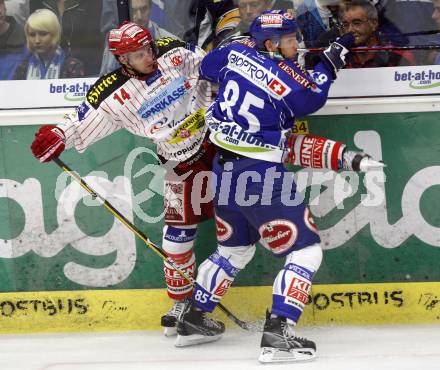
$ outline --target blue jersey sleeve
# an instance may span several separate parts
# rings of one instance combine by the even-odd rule
[[[305,84],[299,88],[296,84],[297,88],[293,89],[288,98],[288,104],[293,110],[295,114],[295,117],[304,117],[317,111],[325,105],[330,87],[333,80],[332,74],[325,65],[321,61],[310,74],[304,71],[299,71],[295,66],[295,72],[303,75],[310,84]]]
[[[220,82],[221,70],[227,62],[227,57],[226,52],[223,47],[222,48],[214,49],[207,54],[202,61],[200,68],[200,77],[211,82],[218,83]]]

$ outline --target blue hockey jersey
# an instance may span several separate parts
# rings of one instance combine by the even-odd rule
[[[284,136],[293,126],[295,118],[305,116],[318,110],[325,104],[332,79],[332,74],[323,63],[318,64],[311,74],[304,70],[296,63],[290,60],[274,60],[256,50],[254,41],[250,38],[241,38],[210,52],[203,60],[200,67],[201,77],[215,83],[219,83],[219,92],[215,101],[207,111],[205,118],[211,131],[210,138],[214,144],[228,150],[253,158],[277,162],[281,162],[284,151]]]

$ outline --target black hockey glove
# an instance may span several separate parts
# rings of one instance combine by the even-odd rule
[[[331,44],[327,49],[323,51],[321,55],[321,59],[327,67],[331,70],[333,75],[333,79],[336,79],[336,74],[340,69],[344,67],[346,63],[345,58],[350,51],[349,49],[354,45],[355,39],[353,33],[346,33]]]

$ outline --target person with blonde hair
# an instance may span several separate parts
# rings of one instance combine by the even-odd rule
[[[25,79],[51,79],[84,77],[84,72],[83,63],[77,59],[72,57],[67,57],[65,53],[60,46],[61,30],[61,26],[57,17],[53,12],[47,9],[39,9],[32,13],[28,18],[24,28],[26,38],[27,54],[23,61],[17,68],[14,74],[14,79],[18,80]]]
[[[25,37],[23,27],[19,25],[13,16],[11,15],[6,7],[5,0],[0,0],[0,80],[9,80],[12,78],[16,68],[23,58],[23,50],[25,41]]]

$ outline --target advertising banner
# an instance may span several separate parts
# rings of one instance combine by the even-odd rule
[[[351,149],[362,150],[385,162],[387,168],[360,175],[351,172],[315,171],[295,168],[297,188],[308,199],[314,220],[320,230],[324,259],[315,279],[315,285],[303,323],[358,322],[361,312],[365,322],[382,323],[395,316],[395,321],[430,322],[438,320],[440,240],[440,122],[437,112],[330,116],[313,116],[298,123],[297,132],[315,134],[346,142]],[[0,323],[5,332],[18,332],[22,321],[32,330],[38,331],[50,321],[54,331],[77,330],[93,326],[97,330],[124,330],[139,326],[138,311],[147,307],[132,302],[161,301],[155,307],[163,313],[166,309],[162,260],[53,163],[39,164],[28,150],[37,126],[7,126],[0,129],[0,244]],[[97,143],[82,154],[69,149],[61,158],[152,240],[160,246],[163,224],[163,170],[158,166],[154,146],[143,138],[120,131]],[[260,297],[261,303],[244,307],[251,318],[264,316],[261,311],[270,299],[270,285],[285,261],[274,257],[260,245],[253,259],[238,276],[226,298],[234,308],[235,291]],[[216,249],[215,227],[212,221],[201,224],[195,248],[198,264]],[[156,328],[157,323],[150,320],[138,327]],[[119,320],[126,314],[132,315],[123,323]]]
[[[440,281],[438,262],[440,255],[440,163],[437,149],[440,145],[440,127],[437,113],[383,114],[347,116],[314,116],[307,119],[309,132],[347,142],[350,148],[362,150],[386,162],[387,168],[367,175],[349,172],[315,171],[296,169],[297,188],[308,197],[312,214],[319,229],[325,255],[315,281],[323,284]],[[28,150],[35,131],[33,126],[1,127],[0,196],[0,290],[4,292],[89,289],[94,288],[124,289],[163,288],[162,261],[147,247],[54,164],[38,164]],[[94,145],[81,155],[73,150],[67,151],[61,158],[82,176],[154,242],[160,244],[163,224],[163,170],[158,166],[153,145],[124,131],[120,131]],[[270,285],[284,261],[271,256],[270,252],[261,247],[246,270],[239,274],[234,285]],[[200,228],[196,246],[197,258],[200,262],[216,248],[214,222],[205,222]]]
[[[440,66],[436,65],[431,65],[427,66],[394,67],[380,68],[368,68],[341,70],[338,74],[337,78],[330,90],[329,94],[329,98],[360,97],[404,96],[438,94],[440,91]]]
[[[170,307],[162,289],[125,289],[123,290],[94,290],[76,291],[0,293],[0,334],[46,332],[122,331],[141,330],[159,330],[160,317]],[[328,325],[349,324],[353,325],[380,324],[430,324],[439,322],[440,308],[440,283],[428,282],[424,283],[388,283],[364,284],[313,285],[310,298],[299,325]],[[250,323],[256,330],[262,326],[266,308],[271,306],[272,286],[232,287],[221,302],[240,319]],[[219,311],[215,310],[213,314],[230,328],[238,328]]]
[[[74,107],[80,104],[85,97],[88,90],[98,78],[79,78],[77,79],[32,80],[0,81],[0,109],[43,108],[70,107]]]
[[[329,98],[364,97],[400,96],[411,95],[427,95],[440,93],[440,65],[431,65],[428,66],[394,67],[380,68],[372,68],[341,70],[329,93]],[[95,82],[97,78],[80,78],[78,79],[41,80],[0,81],[0,109],[33,108],[60,107],[74,107],[81,102],[90,86]]]

